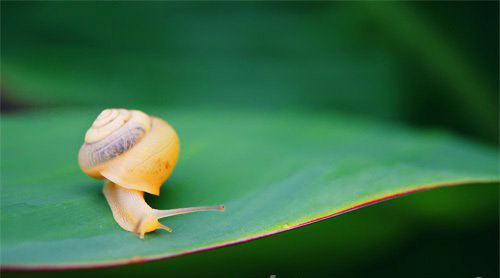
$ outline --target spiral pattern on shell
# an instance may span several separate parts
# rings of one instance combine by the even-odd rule
[[[80,150],[79,156],[79,160],[82,166],[86,168],[90,168],[110,160],[132,148],[151,128],[151,120],[149,116],[142,112],[137,110],[115,109],[106,109],[101,112],[85,135],[85,140]]]

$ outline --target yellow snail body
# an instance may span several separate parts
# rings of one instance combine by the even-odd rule
[[[164,229],[170,232],[173,230],[161,224],[157,219],[175,215],[200,211],[218,210],[223,211],[224,206],[197,207],[180,209],[164,210],[153,209],[144,201],[144,192],[159,195],[161,186],[169,177],[176,163],[179,152],[179,139],[174,129],[167,123],[159,118],[151,117],[139,110],[111,109],[105,109],[96,119],[86,134],[84,143],[80,149],[78,157],[80,166],[84,173],[94,178],[106,180],[103,192],[112,211],[115,221],[125,230],[139,234],[142,239],[145,233],[160,229]]]

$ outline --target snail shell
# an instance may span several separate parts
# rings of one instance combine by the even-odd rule
[[[147,192],[151,194],[158,195],[161,186],[170,175],[176,163],[179,152],[179,140],[177,134],[171,126],[161,119],[149,116],[139,110],[111,109],[105,109],[95,120],[85,136],[85,141],[79,152],[79,165],[87,175],[99,179],[106,179],[126,188]]]

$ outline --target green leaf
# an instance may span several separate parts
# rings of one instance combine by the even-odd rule
[[[280,112],[271,113],[229,110],[216,111],[202,110],[171,110],[143,108],[146,112],[166,119],[176,128],[181,139],[181,157],[172,177],[163,185],[160,197],[147,197],[153,207],[163,209],[192,206],[225,204],[225,213],[202,213],[172,217],[162,221],[175,230],[172,234],[160,230],[149,234],[141,241],[138,236],[123,230],[116,224],[101,191],[103,182],[90,179],[81,172],[77,163],[77,153],[85,132],[99,111],[91,109],[77,111],[55,110],[19,115],[4,115],[2,121],[1,256],[3,265],[12,268],[73,268],[112,265],[171,257],[247,241],[305,225],[344,212],[390,198],[435,187],[473,182],[490,182],[498,180],[496,151],[437,131],[417,132],[403,127],[330,113]]]

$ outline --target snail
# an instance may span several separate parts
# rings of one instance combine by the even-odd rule
[[[106,109],[101,112],[85,135],[84,142],[79,151],[78,158],[80,167],[84,173],[93,178],[105,180],[103,192],[112,212],[114,219],[123,229],[140,235],[141,240],[146,233],[161,229],[172,233],[172,229],[160,223],[159,219],[170,216],[201,211],[224,211],[224,206],[210,206],[165,210],[152,209],[144,200],[144,192],[159,196],[161,186],[169,177],[177,161],[180,147],[178,137],[174,129],[166,122],[156,117],[152,117],[138,110],[114,109]]]

